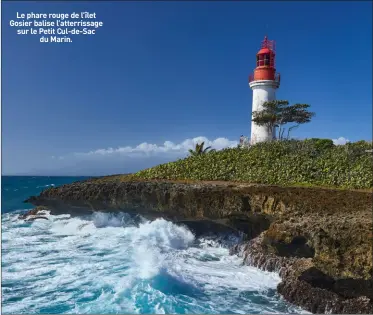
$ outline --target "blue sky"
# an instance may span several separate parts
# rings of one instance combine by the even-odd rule
[[[276,97],[295,103],[309,103],[316,116],[312,122],[297,129],[293,135],[300,138],[313,137],[337,138],[344,137],[353,141],[372,138],[372,2],[367,2],[178,2],[63,2],[3,3],[2,74],[2,153],[4,174],[94,175],[129,172],[183,156],[187,147],[196,141],[195,137],[205,137],[217,147],[234,144],[241,134],[249,135],[252,92],[248,86],[247,78],[255,66],[255,57],[265,33],[277,42],[277,71],[281,73],[282,81]],[[93,11],[104,24],[93,37],[73,37],[73,43],[57,44],[41,44],[37,37],[16,35],[15,29],[9,26],[9,20],[14,19],[17,11],[49,13]]]

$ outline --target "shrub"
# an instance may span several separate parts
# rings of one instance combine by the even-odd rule
[[[153,179],[166,179],[175,180],[179,179],[202,180],[220,180],[283,185],[303,184],[308,185],[317,185],[348,188],[373,188],[373,178],[372,155],[364,151],[372,148],[372,143],[358,142],[340,146],[331,145],[329,139],[310,139],[306,141],[293,140],[266,142],[255,144],[246,149],[238,148],[230,148],[203,155],[191,156],[177,161],[159,165],[155,167],[143,170],[132,175],[136,178]]]
[[[334,145],[333,141],[330,139],[310,138],[312,139],[307,139],[304,141],[314,145],[316,150],[321,151],[329,149],[330,149],[335,146]]]

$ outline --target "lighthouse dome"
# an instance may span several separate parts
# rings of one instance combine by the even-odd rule
[[[266,54],[273,53],[273,51],[272,51],[268,48],[262,48],[262,50],[261,48],[257,54],[259,55],[260,54]]]

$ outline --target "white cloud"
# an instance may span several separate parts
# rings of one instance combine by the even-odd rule
[[[193,149],[197,143],[205,142],[205,147],[210,146],[214,149],[219,150],[229,147],[234,147],[238,145],[238,141],[230,140],[226,138],[218,138],[211,141],[205,137],[198,137],[191,139],[186,139],[180,143],[176,144],[170,141],[166,141],[161,145],[153,144],[145,142],[138,145],[134,147],[128,146],[115,148],[98,149],[93,151],[81,153],[73,153],[77,157],[102,156],[113,156],[117,155],[126,156],[134,156],[132,157],[155,155],[168,155],[181,154],[183,155],[187,153],[189,149]]]
[[[226,138],[218,138],[214,140],[210,140],[205,137],[195,137],[197,138],[186,139],[177,144],[170,141],[166,141],[162,144],[154,144],[145,142],[134,146],[125,146],[114,148],[101,148],[87,152],[83,152],[73,153],[62,156],[49,157],[48,160],[43,161],[39,160],[39,164],[35,169],[34,174],[59,175],[85,175],[89,176],[96,175],[103,175],[123,173],[131,173],[146,168],[176,160],[180,158],[184,158],[189,155],[188,150],[194,148],[197,143],[205,142],[205,147],[210,146],[216,150],[220,150],[229,147],[237,147],[238,141],[230,140]]]
[[[343,137],[339,137],[338,139],[333,139],[333,143],[336,145],[344,145],[348,142],[350,142],[349,140]]]

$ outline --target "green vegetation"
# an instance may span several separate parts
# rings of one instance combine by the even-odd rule
[[[289,139],[290,133],[291,130],[298,127],[299,125],[310,122],[311,118],[315,116],[315,113],[306,110],[311,106],[307,104],[300,104],[298,103],[290,106],[288,100],[273,100],[275,101],[266,102],[262,105],[264,110],[258,111],[254,111],[252,120],[258,125],[262,126],[266,126],[270,131],[277,127],[278,129],[278,134],[277,138],[281,140],[284,139],[285,125],[290,123],[294,123],[290,127],[289,125],[286,139]]]
[[[334,145],[333,141],[330,139],[326,139],[313,138],[309,139],[306,139],[305,142],[313,144],[315,148],[315,150],[319,151],[323,151],[329,149],[331,149]]]
[[[212,152],[216,150],[212,149],[211,150],[211,146],[204,148],[204,142],[203,142],[200,144],[197,143],[194,150],[190,149],[189,150],[189,154],[190,152],[191,156],[195,156],[205,154],[209,152]]]
[[[248,148],[231,148],[218,151],[213,151],[206,154],[197,154],[177,161],[159,165],[150,169],[146,169],[132,175],[133,178],[152,179],[185,180],[230,181],[282,185],[320,186],[361,189],[373,188],[373,159],[372,154],[365,151],[372,149],[372,143],[363,141],[336,146],[330,139],[310,139],[304,141],[294,140],[276,141],[259,143]]]

